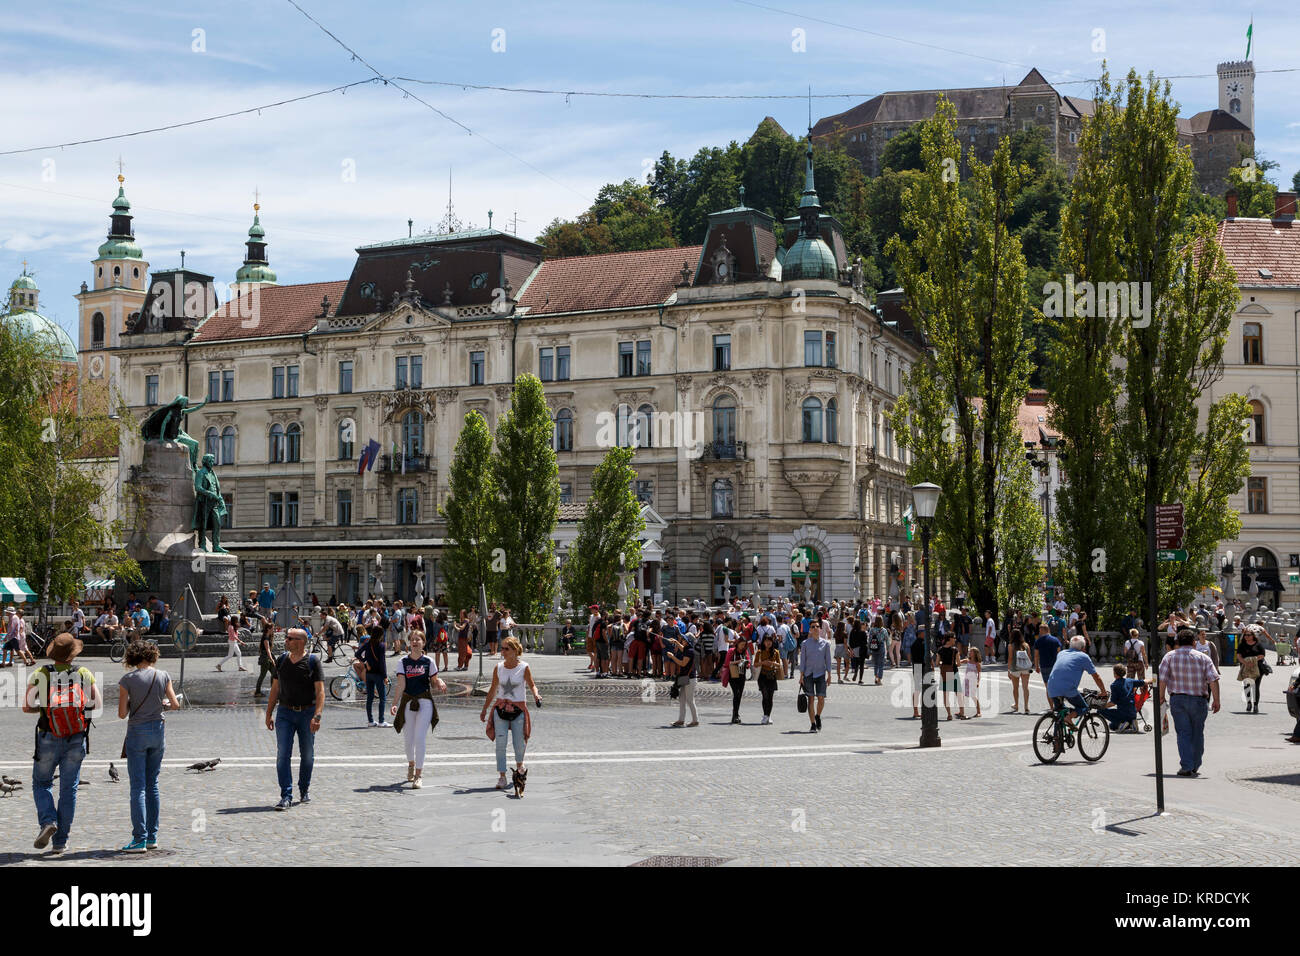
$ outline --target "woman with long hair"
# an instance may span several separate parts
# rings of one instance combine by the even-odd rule
[[[833,627],[834,655],[836,667],[837,683],[844,684],[844,674],[850,671],[851,661],[848,655],[849,650],[847,640],[846,626],[844,620],[838,620]]]
[[[471,633],[471,623],[466,610],[462,608],[458,615],[455,635],[458,654],[458,664],[456,670],[461,671],[466,670],[472,656]]]
[[[492,683],[479,718],[487,724],[487,736],[496,744],[496,759],[499,776],[496,789],[507,790],[506,770],[507,737],[512,735],[515,760],[513,784],[517,797],[522,797],[528,776],[524,761],[527,740],[531,737],[532,728],[531,717],[526,704],[526,688],[532,691],[536,705],[540,708],[542,700],[527,663],[521,660],[522,646],[516,637],[507,637],[501,646],[503,660],[494,666]],[[490,708],[492,712],[491,722],[487,721]]]
[[[416,789],[422,788],[422,770],[425,757],[427,732],[437,723],[437,710],[432,697],[432,689],[446,692],[446,685],[438,675],[438,669],[432,658],[424,654],[425,635],[423,631],[416,629],[409,634],[410,651],[399,661],[395,672],[396,684],[394,691],[399,700],[391,706],[390,713],[395,717],[393,727],[403,735],[408,763],[407,781]]]
[[[757,681],[762,697],[762,706],[763,714],[760,723],[764,725],[770,724],[773,699],[783,672],[782,652],[777,646],[776,635],[769,629],[765,631],[755,658],[754,666],[757,674]]]
[[[431,627],[432,632],[431,645],[435,662],[441,671],[449,670],[448,661],[449,641],[447,615],[445,611],[439,610],[436,618]]]
[[[122,752],[126,759],[130,785],[130,809],[132,840],[121,850],[139,854],[157,848],[160,810],[159,774],[164,753],[164,712],[168,709],[180,709],[168,672],[154,668],[159,655],[158,646],[144,641],[135,641],[126,648],[124,663],[128,669],[119,682],[118,717],[129,721]]]
[[[1018,628],[1011,630],[1007,653],[1008,676],[1010,680],[1013,696],[1013,713],[1020,713],[1020,700],[1023,695],[1025,715],[1029,713],[1029,680],[1033,670],[1033,650],[1025,640],[1022,630]]]
[[[901,641],[903,629],[900,616],[897,611],[891,611],[889,615],[889,657],[892,667],[900,667]]]

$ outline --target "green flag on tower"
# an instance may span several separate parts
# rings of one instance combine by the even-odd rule
[[[1253,15],[1247,31],[1247,37],[1248,41],[1246,55],[1246,59],[1250,60],[1253,31]]]

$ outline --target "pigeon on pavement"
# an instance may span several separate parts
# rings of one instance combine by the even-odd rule
[[[217,758],[206,762],[205,769],[208,770],[214,770],[221,761],[221,758]]]
[[[207,769],[207,761],[200,761],[190,765],[185,769],[196,771],[203,771]]]
[[[111,761],[108,768],[108,773],[109,779],[113,782],[119,782],[119,774],[113,763]]]
[[[0,794],[7,796],[11,794],[16,788],[15,786],[5,783],[0,783]]]
[[[0,781],[14,787],[22,787],[22,781],[8,776],[9,775],[0,775]]]

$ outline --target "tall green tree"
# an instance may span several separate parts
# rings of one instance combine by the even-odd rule
[[[593,205],[574,221],[555,219],[537,239],[548,257],[583,255],[670,247],[676,244],[672,231],[671,215],[656,200],[648,186],[629,179],[623,182],[602,187]]]
[[[500,547],[495,532],[495,486],[492,465],[492,437],[482,413],[475,410],[467,414],[455,447],[449,473],[449,495],[441,510],[446,526],[447,543],[442,563],[449,604],[453,610],[479,607],[479,582],[483,584],[490,600],[496,598],[500,571],[494,569],[494,552]],[[502,567],[503,559],[495,562],[497,569]]]
[[[619,554],[624,554],[625,568],[635,568],[640,562],[641,546],[640,537],[645,527],[640,504],[631,488],[637,474],[631,463],[635,449],[628,447],[615,447],[610,449],[593,472],[591,494],[585,505],[585,512],[562,572],[565,590],[577,608],[592,604],[613,605],[618,597]]]
[[[1029,361],[1022,320],[1027,304],[1024,284],[1026,267],[1019,240],[1010,233],[1009,220],[1027,168],[1012,165],[1008,141],[1001,142],[990,166],[971,159],[971,186],[964,192],[956,176],[961,164],[954,105],[941,96],[934,116],[921,126],[923,170],[903,195],[903,222],[916,236],[910,243],[895,237],[889,245],[912,315],[931,350],[933,362],[918,362],[908,375],[907,392],[896,404],[892,418],[901,443],[912,450],[909,481],[934,481],[944,489],[935,520],[934,550],[942,567],[965,588],[980,609],[997,610],[1002,557],[1010,553],[1006,533],[1013,528],[1017,542],[1028,532],[1041,533],[1041,520],[1031,498],[1021,493],[1028,475],[1017,415],[1029,384]]]
[[[1239,144],[1242,154],[1242,163],[1229,169],[1228,176],[1229,189],[1238,193],[1238,218],[1271,218],[1275,210],[1275,199],[1278,186],[1268,178],[1268,174],[1279,168],[1279,164],[1259,154],[1253,154],[1246,144]]]
[[[516,380],[509,409],[499,421],[496,432],[496,450],[491,461],[496,492],[494,529],[496,546],[503,548],[505,568],[500,580],[500,596],[520,624],[542,623],[552,603],[556,581],[553,534],[558,520],[559,494],[557,462],[552,444],[553,424],[540,379],[527,373]]]

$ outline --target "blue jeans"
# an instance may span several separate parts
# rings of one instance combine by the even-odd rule
[[[280,705],[276,711],[274,723],[277,740],[277,773],[282,799],[293,798],[291,759],[294,737],[298,738],[300,756],[299,779],[299,795],[308,793],[314,761],[314,734],[309,727],[315,712],[311,707],[297,712]]]
[[[875,678],[878,680],[882,679],[885,657],[883,649],[874,655],[872,659]]]
[[[500,774],[505,774],[507,767],[507,734],[512,735],[516,764],[523,764],[526,743],[524,739],[524,716],[522,712],[509,721],[502,718],[494,706],[492,717],[494,723],[497,769]]]
[[[66,845],[75,813],[81,766],[87,749],[86,736],[81,734],[66,738],[59,738],[47,732],[39,732],[37,736],[36,756],[32,776],[33,794],[40,827],[56,823],[57,829],[52,841],[55,847],[62,847]],[[57,813],[53,796],[53,775],[57,768],[60,775]]]
[[[379,718],[380,722],[386,721],[387,709],[387,688],[384,676],[371,672],[367,672],[365,680],[366,686],[366,712],[368,721],[373,722],[372,709],[372,703],[377,695],[379,699]]]
[[[1204,749],[1204,726],[1208,711],[1208,702],[1205,697],[1172,693],[1169,697],[1169,705],[1175,729],[1181,770],[1197,771],[1201,765]]]
[[[160,809],[160,796],[158,778],[164,753],[164,721],[160,719],[129,725],[126,738],[127,766],[130,784],[130,809],[133,841],[156,842],[158,833]]]

